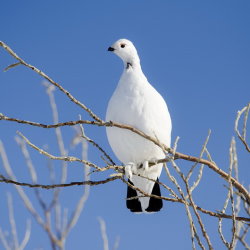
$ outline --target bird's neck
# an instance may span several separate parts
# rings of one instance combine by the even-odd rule
[[[138,71],[142,71],[139,58],[133,58],[130,60],[124,61],[124,70],[127,71],[134,70]]]
[[[135,63],[131,65],[130,63],[125,63],[124,61],[124,70],[120,80],[120,85],[126,88],[130,88],[132,86],[144,84],[143,85],[147,82],[147,80],[141,68],[141,67],[140,63]]]

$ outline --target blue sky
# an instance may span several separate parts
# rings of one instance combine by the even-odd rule
[[[250,4],[249,0],[235,1],[139,1],[122,1],[118,0],[102,1],[11,1],[2,3],[0,11],[1,33],[0,39],[5,42],[27,61],[45,72],[101,117],[105,117],[106,106],[122,72],[122,61],[108,52],[107,48],[119,38],[127,38],[134,42],[140,56],[143,70],[149,81],[162,95],[168,104],[173,124],[172,140],[180,135],[179,151],[197,156],[210,128],[212,132],[208,147],[215,161],[222,169],[227,170],[229,159],[228,152],[231,139],[234,134],[234,122],[237,111],[249,102],[250,84],[250,14]],[[120,249],[190,249],[191,245],[188,224],[183,205],[164,202],[164,208],[160,213],[152,215],[133,215],[125,207],[126,186],[118,181],[103,186],[93,187],[88,201],[78,223],[69,236],[65,249],[101,249],[102,243],[97,217],[100,216],[106,221],[109,240],[112,246],[116,236],[120,236]],[[52,123],[52,117],[41,77],[22,67],[18,67],[6,72],[0,71],[0,112],[6,115],[44,123]],[[4,143],[13,168],[20,181],[29,181],[27,169],[19,149],[14,139],[17,129],[39,146],[48,145],[52,153],[58,154],[54,132],[0,121],[0,138]],[[206,167],[203,179],[195,196],[197,203],[211,210],[217,210],[222,208],[226,191],[221,180]],[[56,95],[60,121],[75,120],[80,113],[83,119],[89,119],[88,115],[73,104],[57,90]],[[24,222],[29,216],[15,192],[9,185],[0,184],[0,188],[2,195],[9,189],[13,193],[15,209],[21,238]],[[237,139],[237,147],[239,155],[240,179],[244,184],[250,183],[249,157],[241,144]],[[31,239],[27,249],[49,248],[49,242],[42,230],[33,221]],[[106,149],[118,163],[107,142],[104,128],[85,127],[86,133]],[[39,174],[39,182],[48,182],[47,160],[33,150],[30,151]],[[82,191],[82,187],[73,187],[63,191],[62,202],[71,210]],[[221,249],[220,240],[217,236],[217,220],[206,216],[202,216],[215,248]],[[81,169],[76,163],[69,167],[69,181],[81,181]],[[0,224],[2,228],[8,229],[5,195],[1,202]],[[0,49],[0,70],[14,62],[7,53]],[[89,159],[99,164],[103,164],[97,151],[90,147],[89,152]],[[67,148],[74,133],[70,127],[62,129]],[[168,183],[167,176],[163,173],[160,181]],[[181,168],[187,168],[190,164],[179,162]],[[94,175],[92,179],[101,179],[103,175]],[[79,154],[79,149],[69,151],[73,154]],[[44,191],[44,197],[49,197],[49,191]],[[0,174],[4,171],[0,161]],[[59,169],[60,164],[55,164]]]

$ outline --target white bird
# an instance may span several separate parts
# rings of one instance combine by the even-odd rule
[[[108,104],[106,115],[106,121],[116,122],[129,125],[142,131],[148,135],[153,137],[170,148],[172,123],[167,106],[163,98],[148,81],[142,71],[139,58],[137,51],[132,42],[126,39],[120,39],[107,49],[121,58],[124,64],[124,70],[116,88]],[[162,171],[162,163],[149,167],[148,162],[163,158],[166,156],[162,149],[150,141],[128,130],[114,127],[107,127],[106,131],[109,143],[113,151],[117,157],[125,166],[125,173],[130,183],[149,194],[161,195],[159,184],[142,177],[143,176],[157,181]],[[162,200],[148,197],[138,197],[140,198],[127,200],[127,207],[133,212],[154,212],[159,211],[162,207]],[[140,192],[133,189],[128,186],[127,194],[127,198],[138,196],[143,196]]]

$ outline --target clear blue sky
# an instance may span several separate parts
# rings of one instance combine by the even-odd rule
[[[180,135],[179,151],[197,156],[207,135],[208,129],[212,130],[209,148],[214,160],[222,169],[227,170],[229,158],[228,153],[230,141],[234,133],[234,123],[236,112],[250,101],[250,4],[249,0],[235,1],[222,0],[218,1],[140,1],[134,0],[122,1],[118,0],[102,1],[5,1],[1,4],[0,15],[0,39],[9,45],[27,61],[44,71],[100,116],[104,118],[107,103],[119,79],[122,69],[122,62],[115,56],[107,52],[107,48],[119,38],[126,38],[133,41],[141,58],[142,68],[152,85],[162,94],[168,104],[173,123],[173,140]],[[110,245],[120,235],[120,250],[155,249],[191,249],[191,244],[188,224],[183,205],[164,202],[164,209],[159,213],[151,215],[133,215],[125,207],[126,186],[118,181],[103,186],[93,187],[88,201],[78,223],[69,236],[66,245],[66,249],[102,249],[102,242],[97,217],[101,216],[106,222]],[[0,71],[0,112],[10,116],[45,123],[53,123],[47,97],[41,82],[41,78],[23,67],[18,67],[6,72]],[[14,140],[16,130],[20,130],[37,145],[42,146],[48,144],[51,152],[57,154],[54,132],[0,121],[0,138],[5,145],[12,166],[20,181],[29,181],[27,170],[19,149]],[[217,210],[222,208],[226,190],[217,175],[206,168],[199,190],[195,195],[198,204],[208,209]],[[0,183],[1,194],[0,223],[3,228],[8,229],[7,211],[4,193],[8,190],[13,191],[15,210],[18,223],[19,239],[23,234],[25,221],[29,216],[12,187]],[[60,121],[75,120],[80,113],[85,120],[88,116],[63,95],[57,91],[56,98],[58,105]],[[49,248],[49,241],[41,229],[33,221],[31,238],[27,249]],[[250,184],[249,157],[241,144],[237,139],[240,169],[240,181]],[[99,143],[118,161],[112,154],[103,128],[86,127],[86,134]],[[202,216],[216,250],[222,248],[217,233],[217,220],[206,216]],[[45,158],[30,150],[39,174],[39,182],[46,183],[48,175]],[[82,191],[82,187],[74,187],[63,191],[63,204],[71,209]],[[69,181],[81,181],[81,169],[75,164],[69,167]],[[0,70],[13,63],[13,59],[0,49]],[[103,165],[97,151],[90,147],[89,154],[90,160]],[[66,146],[68,146],[73,134],[72,129],[63,129]],[[163,173],[160,181],[168,183],[167,176]],[[179,161],[180,167],[187,168],[188,164]],[[105,176],[91,175],[95,180]],[[49,197],[50,191],[44,191],[44,197]],[[1,161],[0,173],[4,173]]]

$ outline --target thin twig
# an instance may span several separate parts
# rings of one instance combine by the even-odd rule
[[[199,156],[199,159],[201,159],[207,147],[208,142],[211,134],[211,130],[209,130],[208,133],[207,137],[202,147],[202,149]],[[196,167],[198,163],[196,162],[191,168],[188,173],[187,177],[186,178],[188,182],[193,172],[195,167]],[[201,174],[202,176],[202,172],[201,170]],[[201,167],[202,169],[204,168],[202,167]],[[193,189],[196,187],[192,188]]]
[[[34,167],[29,153],[27,149],[25,141],[17,136],[15,137],[16,141],[20,147],[21,151],[26,162],[26,165],[28,168],[31,178],[33,184],[37,183],[37,176],[36,171]],[[47,208],[47,207],[43,199],[42,198],[38,189],[35,189],[34,191],[37,199],[39,203],[43,210],[46,210]]]
[[[30,237],[31,233],[31,220],[27,220],[26,225],[26,229],[25,234],[23,240],[20,245],[19,248],[20,250],[24,250],[25,249]]]
[[[245,147],[248,152],[250,152],[250,147],[247,142],[246,140],[246,136],[247,124],[248,116],[250,108],[250,103],[248,103],[248,105],[244,107],[244,108],[237,112],[237,116],[235,122],[235,131],[239,139],[241,140]],[[241,117],[244,112],[245,112],[245,114],[244,118],[242,134],[239,132],[238,128],[238,124]]]
[[[232,149],[233,151],[233,146],[234,140],[232,139],[230,146],[229,153],[230,159],[229,157],[230,162],[229,167],[229,180],[228,178],[229,187],[226,199],[223,207],[222,212],[223,214],[226,210],[229,202],[231,199],[232,211],[232,217],[233,225],[232,234],[232,238],[230,243],[226,240],[223,234],[222,227],[222,218],[219,218],[218,229],[219,234],[221,239],[223,243],[228,249],[232,249],[234,244],[235,238],[235,231],[236,233],[235,224],[235,215],[234,206],[233,191],[231,181],[232,171],[234,162],[232,153],[233,154]]]
[[[85,185],[84,187],[84,191],[79,200],[71,217],[66,225],[64,230],[62,232],[62,240],[65,240],[71,229],[74,227],[78,220],[86,202],[89,196],[90,190],[90,185]],[[88,158],[88,144],[85,142],[87,141],[82,141],[82,159],[87,160]],[[90,182],[90,178],[89,173],[90,169],[88,165],[85,165],[84,172],[84,178],[85,182]],[[84,135],[84,131],[83,127],[81,127],[82,135]]]
[[[194,250],[196,249],[195,244],[195,237],[201,249],[205,250],[205,248],[201,241],[196,229],[192,216],[187,199],[181,187],[175,178],[170,172],[165,163],[164,166],[164,167],[166,171],[167,175],[172,183],[175,185],[184,202],[186,212],[189,223],[190,231],[191,235],[192,249]],[[177,137],[174,143],[173,151],[173,155],[174,155],[177,149],[178,141],[179,141],[179,137]],[[174,161],[173,157],[172,159],[170,158],[172,165],[177,172],[180,172],[179,168]]]
[[[235,216],[236,218],[235,205],[234,198],[233,187],[231,182],[229,178],[228,183],[229,181],[229,188],[231,204],[232,216],[232,236],[231,241],[229,244],[230,249],[234,249],[233,248],[235,244],[236,234],[236,223]],[[235,152],[234,147],[235,149],[235,141],[233,137],[232,139],[229,151],[230,157],[229,175],[232,176],[233,167],[235,164],[234,158]]]
[[[190,227],[191,236],[192,246],[193,249],[196,249],[194,239],[195,237],[200,247],[205,250],[205,248],[201,241],[194,223],[187,199],[185,195],[180,186],[176,180],[173,175],[171,175],[167,167],[165,165],[165,169],[170,179],[174,184],[177,188],[184,201],[184,203],[188,219]],[[179,168],[173,160],[171,162],[176,171],[178,172],[180,171]]]
[[[37,222],[37,223],[41,225],[44,230],[48,235],[52,243],[53,242],[58,243],[57,239],[53,233],[39,214],[34,207],[31,201],[23,190],[22,185],[18,185],[18,183],[15,176],[9,163],[8,158],[3,145],[1,141],[0,142],[0,155],[2,159],[3,163],[3,165],[10,179],[11,180],[6,180],[5,176],[0,176],[1,178],[0,182],[6,182],[6,181],[10,183],[16,184],[15,187],[25,206],[29,212],[30,212]],[[30,184],[33,185],[35,184]]]
[[[56,124],[59,122],[59,117],[56,102],[55,103],[55,98],[53,92],[55,89],[56,88],[52,85],[47,84],[47,82],[43,82],[43,84],[47,89],[47,91],[46,91],[49,97],[50,104],[52,112],[53,119],[53,123]],[[59,127],[55,129],[57,140],[58,145],[61,156],[67,156],[67,152],[64,145],[62,134],[60,128],[61,127]],[[62,166],[61,183],[63,183],[66,181],[67,175],[67,162],[63,161],[62,162]],[[59,196],[56,193],[55,198],[56,200],[56,196]]]
[[[100,217],[98,217],[98,222],[99,220],[100,226],[101,234],[103,242],[103,250],[109,250],[108,237],[107,238],[106,226],[105,221]]]
[[[212,244],[208,235],[205,229],[205,227],[199,214],[196,208],[196,206],[193,200],[188,183],[186,179],[183,180],[186,186],[186,191],[187,191],[190,202],[191,205],[193,209],[199,224],[203,235],[206,240],[207,243],[210,250],[212,250],[213,249]]]
[[[50,221],[50,217],[53,207],[55,207],[54,214],[55,212],[55,228],[59,239],[62,236],[61,231],[62,231],[61,227],[57,226],[60,224],[60,211],[59,196],[61,189],[55,189],[53,193],[53,198],[48,207],[44,212],[47,219],[47,223],[51,228]],[[57,107],[55,99],[53,92],[55,90],[55,86],[53,85],[48,84],[50,83],[44,81],[43,84],[46,88],[46,91],[48,95],[50,103],[51,111],[52,111],[53,123],[55,124],[59,122],[59,116]],[[60,126],[59,128],[55,128],[56,138],[57,138],[57,142],[61,156],[67,156],[67,152],[64,146],[63,136],[62,135]],[[68,165],[66,161],[62,161],[61,164],[62,164],[61,173],[60,183],[65,183],[67,178],[67,167]],[[51,181],[53,181],[54,171],[53,172],[53,167],[49,168],[50,171]],[[58,247],[64,248],[64,246],[65,240],[60,239],[61,245]],[[54,244],[53,241],[52,244]]]
[[[46,185],[42,184],[33,184],[22,182],[20,182],[6,178],[2,175],[0,175],[0,182],[4,183],[8,183],[13,184],[19,186],[24,186],[32,188],[33,188],[52,189],[57,188],[75,186],[81,186],[86,185],[93,186],[107,183],[114,180],[119,179],[120,179],[120,176],[115,176],[104,180],[96,181],[87,181],[75,182],[63,183]]]
[[[11,246],[9,246],[9,244],[3,231],[0,226],[0,239],[4,248],[6,249],[4,250],[12,250]]]
[[[75,162],[80,162],[91,167],[93,167],[97,169],[101,169],[101,168],[94,164],[85,160],[80,159],[76,157],[70,156],[55,156],[38,147],[29,141],[22,133],[18,132],[17,132],[26,142],[28,144],[33,148],[37,150],[40,153],[46,156],[51,159],[55,160],[59,160],[72,162],[77,161]]]
[[[118,235],[115,240],[114,247],[113,245],[113,250],[117,250],[119,246],[120,242],[120,238]]]
[[[250,225],[247,225],[243,230],[243,232],[241,236],[236,236],[240,241],[245,248],[245,249],[250,250],[250,247],[245,240],[245,238],[247,234],[249,229],[250,229]]]
[[[82,139],[83,138],[90,143],[95,147],[102,153],[103,153],[103,154],[109,162],[107,162],[105,161],[106,164],[111,165],[115,165],[115,163],[111,158],[101,146],[97,143],[85,135],[82,135]]]

